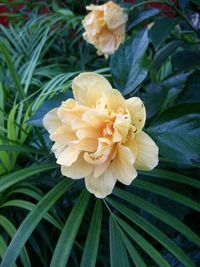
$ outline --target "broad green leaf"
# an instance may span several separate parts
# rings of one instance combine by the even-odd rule
[[[50,265],[50,267],[64,267],[67,265],[68,259],[78,231],[88,203],[90,195],[86,190],[83,190],[73,208],[68,218],[67,219],[60,236],[55,249],[54,252]]]
[[[174,56],[173,54],[172,61],[172,63],[175,68],[179,71],[184,71],[189,69],[193,69],[199,67],[200,65],[200,51],[196,50],[198,51],[186,50],[185,50],[177,52]]]
[[[148,129],[148,131],[154,138],[154,140],[158,146],[160,151],[160,155],[176,164],[181,164],[193,166],[199,166],[200,162],[199,148],[200,146],[200,105],[196,103],[190,104],[180,104],[170,108],[164,111]]]
[[[116,220],[117,222],[120,226],[135,242],[136,243],[158,264],[158,266],[166,267],[170,267],[169,263],[165,260],[163,256],[146,240],[136,231],[131,227],[124,221],[120,218],[115,215]]]
[[[111,214],[109,220],[109,225],[110,249],[110,266],[113,267],[129,267],[130,265],[127,252],[120,232],[119,226],[116,224],[115,219]]]
[[[115,87],[119,90],[125,95],[136,90],[136,89],[142,82],[147,76],[148,70],[144,63],[145,55],[148,45],[148,35],[147,28],[135,36],[131,37],[126,43],[122,44],[119,48],[111,57],[110,65],[110,69],[112,74]]]
[[[158,19],[152,27],[150,31],[150,34],[152,42],[156,50],[160,47],[162,43],[164,43],[168,36],[177,24],[178,23],[178,19],[174,18],[171,18],[166,17]]]
[[[184,252],[181,248],[180,248],[165,234],[152,224],[139,215],[135,212],[128,208],[124,205],[120,203],[109,198],[107,198],[108,203],[109,203],[113,206],[121,213],[150,235],[160,243],[170,252],[182,263],[187,267],[195,267],[195,266],[191,260]]]
[[[0,177],[0,192],[1,192],[13,185],[24,180],[29,177],[39,173],[45,172],[45,171],[53,169],[57,167],[57,166],[58,165],[50,163],[52,164],[40,164],[31,166],[17,171],[15,171],[7,175]]]
[[[96,262],[99,244],[101,230],[102,210],[102,204],[101,200],[97,200],[94,208],[93,215],[91,221],[90,226],[87,237],[82,257],[80,266],[83,267],[87,266],[88,267],[94,267],[96,266]]]
[[[195,233],[188,227],[175,217],[169,213],[162,209],[138,196],[117,188],[115,188],[113,193],[124,200],[142,209],[151,214],[160,220],[164,222],[179,232],[190,240],[194,242],[194,244],[195,244],[200,247],[200,240],[199,236]]]
[[[14,236],[16,232],[16,228],[15,227],[7,218],[2,215],[0,215],[0,224],[2,228],[6,231],[11,238],[13,238],[13,236]],[[25,267],[27,267],[31,266],[30,260],[27,252],[26,248],[24,247],[21,252],[20,255],[22,262]]]
[[[177,98],[178,103],[200,103],[200,70],[197,70],[189,75],[185,84],[184,90],[181,93],[178,99]]]
[[[151,64],[151,67],[154,68],[159,68],[166,60],[177,48],[183,44],[184,43],[180,40],[176,40],[174,41],[170,41],[172,42],[168,43],[163,47],[157,51],[155,55]]]
[[[127,31],[128,29],[128,31],[137,25],[148,20],[157,15],[160,13],[160,9],[154,8],[150,9],[147,9],[138,13],[137,11],[137,15],[132,18],[134,20],[132,21],[128,24]]]
[[[10,243],[6,252],[2,260],[1,267],[10,267],[16,260],[21,250],[24,246],[29,237],[42,219],[45,215],[46,213],[55,203],[67,190],[69,190],[72,184],[72,181],[68,179],[64,179],[59,183],[44,196],[27,216],[21,224],[18,229],[14,237]]]

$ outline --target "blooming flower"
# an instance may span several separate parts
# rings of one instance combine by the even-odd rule
[[[91,11],[85,18],[82,23],[85,30],[83,36],[86,41],[94,45],[97,49],[98,56],[104,54],[106,58],[115,51],[124,40],[125,36],[125,27],[128,17],[124,12],[122,8],[116,4],[111,1],[99,6],[93,5],[85,7]]]
[[[55,142],[52,149],[57,159],[57,163],[61,165],[61,171],[63,175],[75,179],[85,177],[85,182],[86,188],[98,198],[102,198],[111,193],[117,180],[126,185],[129,185],[137,175],[136,169],[141,170],[152,170],[158,163],[158,148],[151,138],[142,130],[146,119],[146,113],[145,108],[140,98],[135,97],[125,100],[119,91],[112,88],[109,82],[102,76],[91,72],[79,74],[72,82],[73,95],[75,99],[69,99],[62,103],[60,107],[52,110],[45,115],[43,122],[45,128],[49,131],[51,140]]]

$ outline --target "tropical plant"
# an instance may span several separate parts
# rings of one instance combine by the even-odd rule
[[[124,4],[129,14],[125,43],[107,60],[97,56],[94,48],[82,40],[82,22],[85,2],[68,1],[59,5],[54,2],[49,4],[51,12],[44,15],[38,15],[37,8],[33,10],[28,22],[21,21],[17,24],[10,24],[9,29],[1,25],[0,43],[0,181],[0,267],[18,266],[83,267],[97,266],[126,267],[180,266],[191,267],[200,266],[200,209],[199,196],[200,182],[198,177],[200,164],[199,158],[200,146],[200,107],[199,103],[200,65],[199,29],[193,21],[198,5],[198,0],[176,1],[161,1],[173,9],[175,17],[162,16],[160,9],[146,7],[151,1],[137,1],[133,4],[129,3]],[[42,124],[42,118],[50,110],[71,96],[71,85],[73,78],[81,72],[90,70],[103,74],[125,97],[138,96],[144,101],[147,112],[147,121],[144,129],[153,139],[159,148],[159,166],[150,172],[139,171],[139,176],[128,186],[118,184],[111,195],[102,200],[94,197],[87,192],[82,180],[73,180],[62,176],[51,150],[51,142]]]

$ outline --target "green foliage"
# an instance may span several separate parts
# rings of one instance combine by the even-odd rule
[[[189,16],[197,10],[198,0],[186,1],[177,1],[179,5],[173,5],[171,1],[164,1],[176,14],[176,18],[162,17],[159,9],[147,8],[146,4],[153,1],[139,1],[135,4],[125,4],[126,10],[130,13],[127,27],[126,40],[108,60],[97,56],[94,48],[83,40],[81,21],[86,13],[84,6],[92,1],[69,1],[46,1],[51,12],[40,16],[38,11],[43,2],[38,1],[26,4],[32,8],[31,15],[27,21],[22,20],[19,13],[17,23],[13,16],[9,29],[1,26],[0,39],[0,224],[0,267],[23,266],[27,267],[32,266],[106,267],[111,266],[115,267],[178,266],[194,267],[199,265],[200,245],[199,215],[200,207],[199,191],[200,187],[199,175],[200,157],[200,124],[199,94],[200,82],[200,64],[199,33]],[[83,181],[63,178],[50,150],[52,145],[42,124],[42,118],[49,110],[60,105],[62,101],[72,96],[71,85],[73,78],[83,71],[93,71],[103,74],[125,97],[138,96],[143,100],[147,111],[145,130],[159,146],[159,166],[151,172],[140,172],[137,178],[127,187],[117,183],[112,194],[103,200],[96,199],[86,191]],[[183,247],[178,238],[186,240]],[[145,26],[154,23],[150,30]],[[192,252],[197,252],[198,258],[193,256]]]

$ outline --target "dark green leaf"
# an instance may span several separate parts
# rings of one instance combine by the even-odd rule
[[[151,8],[153,9],[147,9],[138,13],[137,14],[137,15],[133,17],[133,21],[129,23],[128,27],[127,28],[128,31],[137,25],[148,20],[157,15],[160,13],[160,10],[156,8]]]
[[[161,45],[167,38],[176,25],[177,25],[178,21],[177,19],[164,17],[165,18],[162,18],[158,19],[152,27],[150,31],[150,34],[152,42],[155,48],[155,50],[159,50],[158,49]]]
[[[136,89],[142,82],[146,78],[148,70],[144,63],[144,59],[146,50],[148,46],[148,35],[147,28],[135,36],[131,37],[127,42],[120,46],[116,53],[112,55],[110,63],[110,67],[115,87],[121,91],[125,95],[136,90]]]
[[[7,250],[3,258],[1,265],[1,267],[10,267],[16,260],[21,250],[24,246],[27,240],[32,233],[35,228],[39,223],[42,219],[46,213],[63,194],[71,187],[72,183],[72,181],[68,179],[64,179],[59,183],[44,196],[38,203],[35,207],[27,216],[22,223],[18,229]]]
[[[175,40],[165,45],[164,47],[157,51],[153,59],[153,61],[151,65],[152,68],[159,68],[166,60],[177,48],[183,44],[184,43],[180,40]]]
[[[68,259],[78,231],[80,225],[89,200],[90,194],[85,190],[83,190],[73,208],[68,218],[67,219],[63,229],[56,246],[50,265],[50,267],[64,267],[67,265]]]
[[[188,240],[192,240],[196,245],[200,247],[200,239],[198,235],[193,232],[190,228],[185,225],[179,220],[175,217],[173,216],[169,213],[162,209],[138,196],[117,188],[115,188],[114,193],[116,195],[126,201],[146,211],[154,216],[160,220],[171,226],[171,227],[175,229],[188,238]]]
[[[186,50],[178,52],[172,57],[172,63],[174,67],[180,71],[191,69],[195,68],[200,66],[200,53],[199,51],[195,51]]]
[[[127,253],[126,248],[123,242],[119,227],[116,223],[115,221],[115,217],[110,216],[109,223],[110,244],[110,266],[113,267],[129,267],[130,265]]]
[[[145,239],[136,231],[124,221],[120,218],[116,216],[115,217],[116,219],[119,224],[124,231],[140,246],[159,266],[166,267],[170,267],[169,263],[165,260],[163,256]]]
[[[173,107],[163,112],[157,119],[148,129],[149,133],[153,135],[154,139],[160,150],[160,155],[172,162],[187,165],[196,166],[200,164],[199,148],[200,146],[200,105],[195,103],[191,104],[180,104]]]
[[[52,164],[40,164],[31,166],[11,173],[7,175],[1,177],[0,182],[0,192],[1,192],[11,186],[26,179],[27,178],[36,174],[59,167],[55,164],[50,163]]]
[[[109,198],[106,200],[113,206],[121,213],[125,216],[130,220],[132,221],[150,235],[159,242],[169,251],[175,256],[187,267],[195,267],[195,266],[182,249],[181,249],[165,234],[152,224],[143,218],[135,212],[123,205]]]
[[[101,200],[97,200],[94,208],[93,215],[91,221],[89,230],[84,248],[83,254],[80,267],[85,267],[85,266],[89,267],[95,267],[96,265],[96,260],[98,251],[100,236],[101,230],[102,210],[102,204]]]

